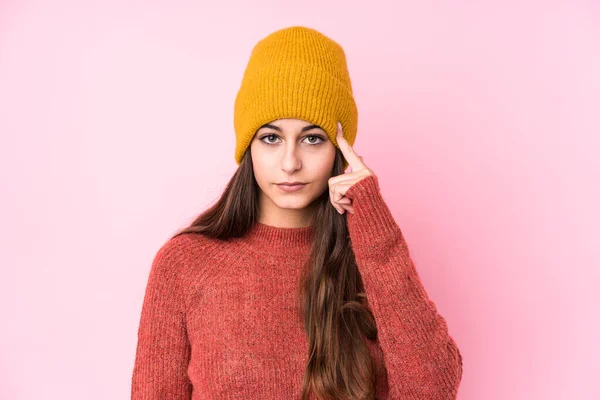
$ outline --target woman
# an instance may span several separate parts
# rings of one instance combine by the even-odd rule
[[[132,380],[132,399],[455,399],[462,376],[462,356],[445,323],[423,288],[401,231],[381,195],[377,178],[352,148],[357,128],[357,113],[343,50],[337,43],[312,28],[294,26],[271,33],[254,47],[235,102],[236,160],[239,167],[219,200],[187,227],[168,240],[157,253],[152,264],[141,313],[136,357]]]

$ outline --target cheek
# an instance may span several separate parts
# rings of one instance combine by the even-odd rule
[[[264,168],[266,167],[260,162],[256,163],[253,163],[253,169],[255,178],[260,187],[263,188],[268,181],[269,181],[268,168]]]
[[[335,159],[335,150],[331,150],[317,161],[312,168],[313,170],[313,175],[317,176],[321,179],[327,180],[331,176]]]
[[[272,164],[271,159],[267,154],[261,154],[260,149],[257,152],[253,150],[252,155],[252,159],[253,171],[257,182],[262,189],[267,190],[269,184],[275,181],[276,177],[273,176],[276,170]]]

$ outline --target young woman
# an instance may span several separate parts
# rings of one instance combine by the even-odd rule
[[[428,297],[412,261],[405,240],[381,194],[377,177],[352,148],[357,128],[357,114],[343,50],[337,43],[313,29],[296,26],[274,32],[255,45],[235,103],[236,161],[239,166],[220,199],[189,226],[173,236],[158,250],[151,267],[142,309],[132,381],[132,399],[455,399],[462,376],[462,356],[435,304]]]

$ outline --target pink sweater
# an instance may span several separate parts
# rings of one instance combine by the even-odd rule
[[[246,236],[228,241],[219,241],[197,234],[184,234],[169,240],[159,249],[153,261],[142,306],[131,392],[132,400],[219,399],[299,399],[308,348],[303,326],[295,307],[301,266],[310,252],[313,227],[280,228],[257,223]],[[430,400],[455,399],[462,376],[462,357],[443,317],[438,314],[435,304],[428,297],[412,261],[404,238],[381,194],[377,177],[373,175],[362,179],[351,187],[346,196],[352,200],[355,214],[346,213],[352,246],[378,329],[378,340],[367,343],[378,366],[377,391],[379,399],[415,399]]]

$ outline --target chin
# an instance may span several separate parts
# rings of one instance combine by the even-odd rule
[[[304,201],[300,202],[300,201],[295,202],[287,201],[282,201],[276,203],[279,208],[286,209],[303,209],[307,207],[309,203]]]
[[[302,209],[306,207],[310,204],[310,198],[305,195],[299,195],[292,197],[295,195],[287,196],[281,196],[281,195],[276,198],[275,204],[280,208],[285,209]]]

